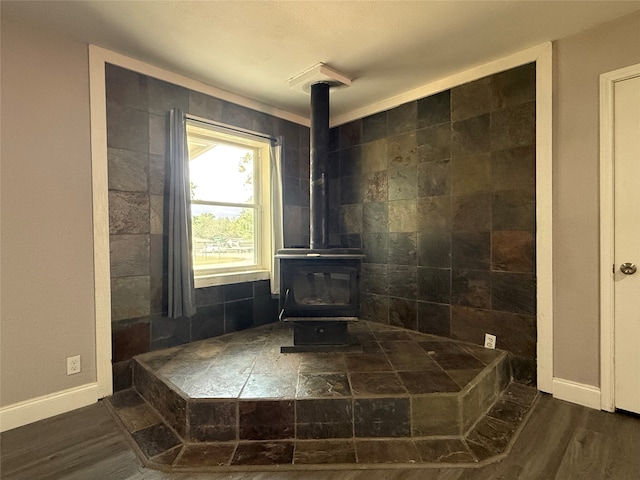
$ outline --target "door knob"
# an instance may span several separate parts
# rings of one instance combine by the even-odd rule
[[[636,273],[637,269],[636,265],[628,262],[626,263],[621,264],[620,269],[621,272],[626,275],[631,275],[635,273]]]

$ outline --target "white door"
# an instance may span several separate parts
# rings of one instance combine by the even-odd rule
[[[614,335],[614,400],[616,408],[633,412],[640,413],[640,272],[634,272],[640,269],[640,75],[614,83],[614,217],[615,229],[614,238],[614,303],[615,314]]]

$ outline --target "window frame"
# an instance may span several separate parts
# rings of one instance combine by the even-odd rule
[[[194,279],[194,285],[196,289],[212,286],[246,282],[269,279],[271,270],[272,234],[271,179],[270,156],[270,148],[275,139],[266,135],[204,119],[190,115],[186,115],[187,125],[191,124],[206,128],[212,132],[212,137],[222,142],[248,148],[254,149],[254,203],[240,204],[233,202],[214,202],[200,201],[196,203],[206,205],[210,204],[240,207],[250,206],[256,213],[254,220],[254,238],[255,264],[236,268],[218,268],[200,269],[192,268]],[[191,247],[193,255],[193,232],[191,232]],[[190,222],[194,218],[191,213]]]

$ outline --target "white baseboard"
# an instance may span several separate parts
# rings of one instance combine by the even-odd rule
[[[599,410],[601,407],[601,392],[599,388],[593,386],[570,381],[565,379],[553,378],[553,396],[555,398]]]
[[[0,431],[6,431],[47,418],[74,410],[95,403],[99,398],[99,391],[97,382],[39,397],[7,406],[0,409]]]

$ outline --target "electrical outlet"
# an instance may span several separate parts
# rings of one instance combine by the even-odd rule
[[[75,356],[67,357],[67,375],[71,375],[80,373],[81,371],[81,358],[80,354]]]
[[[495,335],[490,334],[486,333],[488,334],[485,334],[485,338],[484,347],[487,348],[491,349],[495,349],[496,345],[496,340],[497,340]]]

